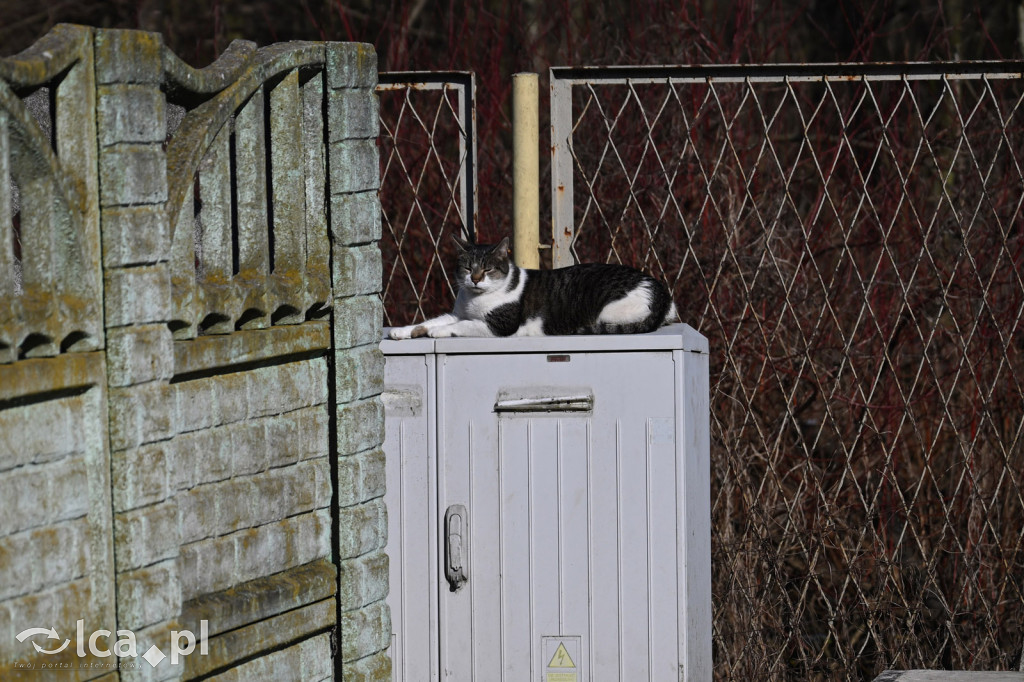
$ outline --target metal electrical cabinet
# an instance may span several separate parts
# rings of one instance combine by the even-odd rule
[[[402,681],[453,680],[464,682],[706,681],[711,679],[711,630],[708,347],[705,337],[679,323],[644,335],[386,340],[380,346],[386,357],[385,383],[387,491],[394,677]]]

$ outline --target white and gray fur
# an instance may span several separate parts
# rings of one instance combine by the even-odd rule
[[[584,264],[552,270],[530,270],[520,268],[510,261],[507,237],[496,245],[472,245],[455,236],[460,252],[457,271],[458,293],[453,312],[413,325],[390,329],[390,338],[470,336],[524,336],[619,333],[646,333],[679,319],[667,287],[658,280],[628,266],[609,264]]]

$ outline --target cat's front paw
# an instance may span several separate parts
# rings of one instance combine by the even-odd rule
[[[425,336],[428,334],[427,328],[422,325],[410,325],[408,326],[392,328],[389,332],[389,338],[396,340],[400,340]]]
[[[454,332],[453,325],[448,325],[446,326],[436,327],[429,330],[428,335],[433,338],[447,338],[457,336]]]

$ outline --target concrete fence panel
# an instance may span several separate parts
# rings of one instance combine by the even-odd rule
[[[284,43],[263,48],[238,40],[212,65],[196,70],[169,52],[159,34],[60,25],[28,51],[0,62],[0,452],[0,677],[58,660],[41,651],[71,640],[61,657],[77,678],[166,679],[390,679],[386,528],[383,503],[381,311],[375,54],[369,45],[336,43]],[[131,631],[138,656],[102,656]],[[188,656],[173,656],[186,630],[202,642]],[[54,627],[60,640],[33,635],[17,639],[27,628]],[[77,655],[96,630],[98,655]]]

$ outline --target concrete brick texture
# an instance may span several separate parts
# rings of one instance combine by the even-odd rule
[[[48,525],[84,516],[88,510],[86,462],[82,455],[68,457],[63,460],[36,465],[28,465],[13,470],[0,477],[0,498],[9,506],[0,517],[0,537],[36,527]]]
[[[109,207],[103,213],[104,238],[102,246],[103,250],[103,264],[109,268],[143,265],[150,265],[165,260],[170,247],[168,222],[164,205],[121,206]]]
[[[118,571],[123,571],[144,567],[159,561],[176,557],[180,546],[178,514],[178,501],[173,499],[161,503],[114,515],[114,538],[115,554]]]
[[[355,401],[338,406],[337,448],[340,455],[353,454],[380,446],[383,442],[383,404],[378,395],[371,398]]]
[[[391,628],[390,612],[386,603],[379,601],[365,607],[347,612],[341,618],[341,648],[343,661],[353,661],[364,658],[384,649],[390,644]]]
[[[170,476],[171,458],[167,442],[120,451],[112,455],[112,485],[114,511],[122,512],[163,501],[168,497],[172,490]]]
[[[340,588],[338,596],[340,606],[343,612],[363,607],[386,598],[388,591],[387,581],[389,561],[387,554],[379,551],[351,559],[341,561],[339,566]]]
[[[387,533],[384,480],[381,331],[382,327],[378,135],[377,58],[371,46],[360,44],[281,44],[255,56],[253,46],[236,45],[215,65],[196,71],[168,55],[159,35],[135,31],[74,28],[85,36],[77,59],[93,60],[89,113],[95,126],[89,176],[64,183],[92,193],[95,280],[104,287],[93,323],[105,333],[89,386],[53,371],[50,384],[19,386],[0,411],[0,676],[20,654],[7,644],[20,629],[41,624],[73,629],[76,616],[111,630],[132,629],[141,655],[154,644],[166,654],[183,617],[218,599],[227,625],[217,632],[253,632],[242,651],[221,651],[211,679],[327,680],[339,669],[344,679],[390,680]],[[208,110],[229,116],[244,98],[227,86],[241,82],[254,89],[300,67],[305,75],[322,68],[326,90],[295,109],[299,119],[256,126],[254,136],[307,127],[305,138],[323,143],[317,163],[296,165],[308,194],[307,225],[275,225],[275,250],[330,255],[330,273],[314,274],[331,320],[305,322],[301,309],[286,347],[273,311],[218,309],[216,332],[191,341],[182,332],[210,323],[209,292],[196,294],[193,281],[209,285],[213,254],[193,253],[192,194],[196,172],[210,188],[219,182],[209,149],[187,147],[215,139],[226,117],[185,117],[166,97],[174,88],[198,88]],[[227,229],[231,237],[200,232],[199,244],[235,239],[246,267],[245,280],[218,282],[228,300],[244,288],[259,289],[247,301],[274,301],[303,308],[311,283],[271,276],[267,225],[230,224],[235,212],[222,201],[225,226],[208,222],[197,230]],[[184,665],[123,666],[119,679],[160,681],[188,677]],[[266,181],[224,194],[228,203],[243,195],[266,207]],[[262,137],[251,145],[253,154],[266,155],[275,146]],[[329,581],[330,591],[314,590],[301,581]],[[302,608],[317,614],[313,624],[295,616]],[[213,193],[206,191],[204,212],[216,209]],[[269,579],[279,592],[259,598]],[[243,333],[247,354],[240,359],[237,342]],[[179,122],[168,139],[170,115]],[[228,106],[211,106],[222,93]],[[242,173],[220,180],[245,182]],[[216,277],[234,278],[227,266]],[[103,670],[79,678],[102,678]]]
[[[12,676],[12,665],[33,660],[34,652],[30,641],[18,642],[14,636],[28,627],[54,627],[64,637],[72,637],[79,618],[95,628],[101,623],[113,624],[111,560],[109,537],[110,492],[108,479],[98,475],[110,466],[106,456],[103,402],[98,386],[84,393],[0,408],[0,680]],[[0,371],[0,385],[7,381]]]
[[[247,682],[251,680],[273,680],[283,682],[319,681],[332,678],[332,662],[330,637],[324,634],[304,640],[295,645],[248,662],[207,679],[218,682]]]
[[[0,600],[36,593],[46,588],[72,581],[85,575],[89,559],[88,524],[84,518],[6,536],[0,539],[0,564],[4,569],[0,576]]]
[[[56,460],[74,453],[82,452],[83,444],[81,435],[84,431],[84,422],[89,418],[85,412],[85,404],[81,395],[59,399],[14,406],[0,410],[0,473],[30,463],[42,463]]]
[[[257,417],[281,413],[327,402],[327,363],[321,358],[300,362],[261,368],[246,373],[249,401],[249,417]]]
[[[348,88],[361,88],[373,91],[377,83],[377,56],[372,46],[364,43],[335,43],[328,46],[327,53],[327,67],[328,85],[331,89]]]
[[[351,139],[375,139],[379,131],[379,99],[374,91],[362,88],[333,89],[329,96],[335,100],[334,106],[330,108],[330,142]]]
[[[380,343],[383,321],[383,307],[380,297],[375,294],[336,299],[334,309],[334,336],[336,345],[340,348],[345,348]]]
[[[380,682],[392,680],[392,666],[390,657],[384,652],[380,652],[354,661],[346,662],[343,671],[343,682]]]
[[[339,525],[338,558],[345,559],[359,556],[383,547],[387,538],[387,511],[381,497],[366,503],[350,506],[339,510]]]
[[[170,399],[174,392],[163,382],[152,382],[141,386],[124,389],[114,388],[109,391],[110,429],[110,442],[113,450],[119,450],[168,439],[176,433],[176,415],[174,406]]]
[[[136,204],[159,204],[167,201],[168,186],[165,157],[159,150],[151,145],[137,144],[120,144],[110,148],[101,154],[100,169],[101,190],[100,199],[103,206],[115,206]]]
[[[345,173],[339,177],[332,178],[332,193],[373,191],[379,187],[379,170],[377,146],[375,139],[346,139],[332,143],[329,151],[331,168],[347,169]]]
[[[140,384],[152,381],[170,379],[173,374],[173,349],[171,332],[165,324],[151,324],[111,329],[107,335],[108,382],[110,386],[120,387]]]
[[[166,136],[166,124],[165,101],[160,92],[150,87],[124,83],[116,83],[98,88],[97,125],[100,146],[107,146],[118,143],[141,143],[162,142]]]
[[[177,560],[171,559],[144,568],[120,574],[118,582],[119,600],[121,604],[119,615],[119,623],[123,628],[135,631],[157,623],[174,619],[179,613],[181,601],[181,592]]]
[[[170,316],[170,275],[165,265],[155,264],[137,268],[107,270],[104,277],[105,283],[105,306],[107,327],[114,327],[157,322],[165,322]]]
[[[156,84],[160,82],[162,74],[162,61],[158,56],[163,42],[159,34],[122,30],[102,30],[96,32],[95,43],[95,62],[96,80],[98,84],[121,83],[143,83]]]
[[[370,500],[384,495],[386,490],[385,471],[385,456],[383,450],[375,449],[340,458],[338,462],[338,472],[337,491],[339,507],[348,507],[356,505],[365,500]]]
[[[177,495],[181,543],[188,543],[211,537],[223,535],[245,528],[257,527],[317,509],[326,508],[330,502],[330,472],[327,458],[318,458],[283,467],[278,467],[252,475],[203,484]]]
[[[383,380],[384,358],[376,342],[336,353],[335,357],[337,365],[335,381],[336,398],[338,402],[348,402],[377,395],[383,391]]]
[[[383,273],[380,251],[376,244],[371,244],[338,249],[335,253],[336,266],[333,275],[333,283],[335,294],[343,297],[363,295],[377,293],[380,289]]]
[[[337,245],[350,246],[374,242],[380,239],[382,228],[379,200],[376,191],[365,191],[345,194],[339,194],[331,196],[332,237]]]
[[[185,544],[181,548],[181,575],[183,600],[192,599],[266,576],[271,575],[330,556],[331,516],[329,510],[323,509],[223,535]]]

